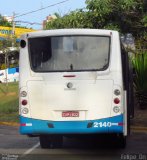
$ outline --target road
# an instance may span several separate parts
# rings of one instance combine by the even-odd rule
[[[124,149],[119,149],[113,146],[112,141],[112,139],[107,141],[103,138],[105,137],[100,137],[98,142],[99,144],[95,147],[93,147],[94,140],[90,141],[88,141],[76,139],[66,138],[64,139],[63,148],[61,149],[41,149],[39,143],[38,144],[39,140],[38,137],[30,138],[26,136],[22,135],[19,134],[19,132],[18,127],[6,126],[0,126],[0,160],[8,160],[29,159],[38,159],[45,160],[43,159],[54,160],[66,160],[64,159],[71,160],[75,160],[73,159],[80,160],[107,160],[111,159],[116,160],[122,159],[123,160],[147,160],[147,133],[131,132],[131,134],[128,138],[127,143],[127,147]]]

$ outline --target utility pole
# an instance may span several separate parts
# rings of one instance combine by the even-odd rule
[[[13,12],[12,21],[12,47],[14,47],[14,42],[15,30],[15,12]]]
[[[5,68],[6,82],[6,91],[8,94],[8,62],[9,64],[8,51],[6,47],[5,56],[5,62],[6,70]],[[12,44],[12,49],[14,47],[14,43],[15,29],[15,12],[13,12],[12,21],[12,30],[11,34]]]
[[[7,66],[8,62],[8,57],[7,52],[8,52],[6,48],[5,51],[5,73],[6,87],[6,93],[8,93],[8,74],[7,76],[8,72],[8,64]]]

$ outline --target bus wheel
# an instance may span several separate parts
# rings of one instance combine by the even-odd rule
[[[63,136],[61,135],[54,135],[52,136],[51,137],[51,148],[62,148],[63,142]]]
[[[50,148],[51,146],[51,142],[47,135],[42,135],[39,137],[40,143],[41,148]]]
[[[124,134],[120,134],[116,137],[119,138],[117,140],[119,149],[120,148],[125,148],[126,146],[126,136],[122,135]]]

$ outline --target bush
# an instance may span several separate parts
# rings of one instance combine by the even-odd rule
[[[132,58],[132,63],[134,68],[135,74],[134,80],[134,84],[136,95],[137,100],[141,108],[145,108],[147,105],[147,51],[141,51],[135,55],[136,56]]]
[[[5,64],[4,63],[0,66],[0,70],[3,70],[7,68]]]

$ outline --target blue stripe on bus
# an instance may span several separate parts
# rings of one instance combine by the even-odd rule
[[[20,133],[23,134],[86,134],[105,133],[123,133],[123,125],[124,127],[123,120],[123,114],[120,115],[108,118],[92,120],[78,121],[55,121],[41,120],[23,117],[24,116],[20,116]],[[88,124],[90,125],[88,129]],[[50,124],[50,128],[49,126]]]

